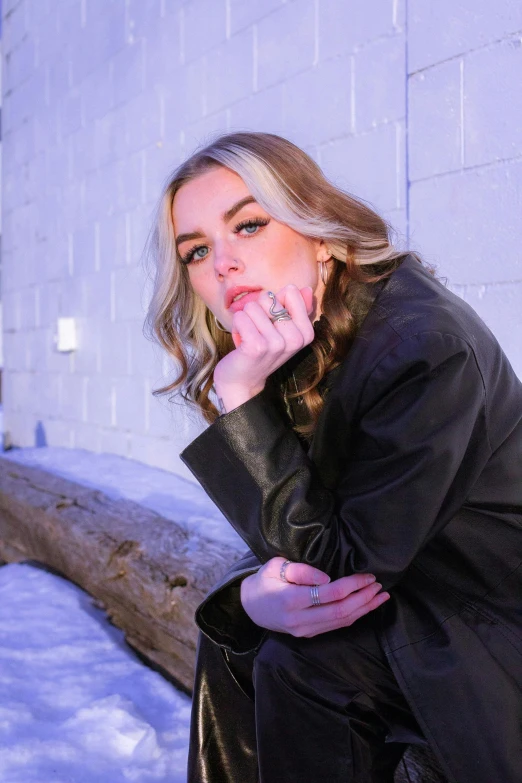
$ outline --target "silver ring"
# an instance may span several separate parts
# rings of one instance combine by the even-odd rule
[[[284,320],[292,320],[291,316],[288,310],[284,306],[281,310],[277,311],[274,310],[276,303],[276,298],[274,292],[268,291],[268,295],[273,299],[272,304],[269,311],[269,315],[270,319],[273,323],[277,321]]]
[[[310,592],[312,604],[313,606],[317,606],[321,605],[321,603],[318,592],[318,587],[319,586],[315,585],[310,587]]]
[[[287,560],[281,565],[280,572],[280,576],[281,580],[287,582],[288,580],[286,579],[285,572],[288,565],[291,561]]]

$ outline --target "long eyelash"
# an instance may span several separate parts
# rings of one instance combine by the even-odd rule
[[[258,227],[266,226],[270,221],[266,218],[259,218],[257,219],[246,219],[237,224],[234,229],[234,233],[238,233],[242,228],[249,226],[260,226]],[[181,258],[182,263],[186,265],[192,262],[194,253],[201,248],[207,246],[203,245],[198,245],[193,248],[184,255]],[[207,257],[204,257],[199,260],[203,261]]]

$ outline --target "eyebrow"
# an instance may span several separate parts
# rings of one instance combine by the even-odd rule
[[[255,198],[250,195],[237,202],[229,209],[224,212],[221,217],[224,223],[228,223],[235,215],[238,212],[245,206],[250,203],[257,203]],[[194,239],[202,238],[206,235],[199,231],[196,232],[181,234],[177,236],[175,241],[177,246],[186,241]]]

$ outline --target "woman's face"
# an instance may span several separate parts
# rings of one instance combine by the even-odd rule
[[[224,327],[231,331],[234,312],[243,308],[245,303],[270,290],[274,292],[291,283],[301,288],[309,285],[314,293],[314,309],[310,316],[313,321],[320,317],[320,305],[324,288],[319,272],[319,260],[328,260],[323,241],[304,236],[272,218],[253,199],[241,177],[225,167],[219,167],[205,173],[183,185],[176,194],[173,203],[173,220],[178,252],[187,265],[189,279],[193,288]],[[242,288],[253,289],[250,295],[243,295],[235,303],[230,300]],[[240,204],[247,198],[251,203]]]

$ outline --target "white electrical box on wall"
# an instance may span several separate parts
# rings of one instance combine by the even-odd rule
[[[57,332],[54,339],[57,350],[61,352],[69,352],[77,349],[77,342],[76,323],[74,318],[58,318],[57,325]]]

